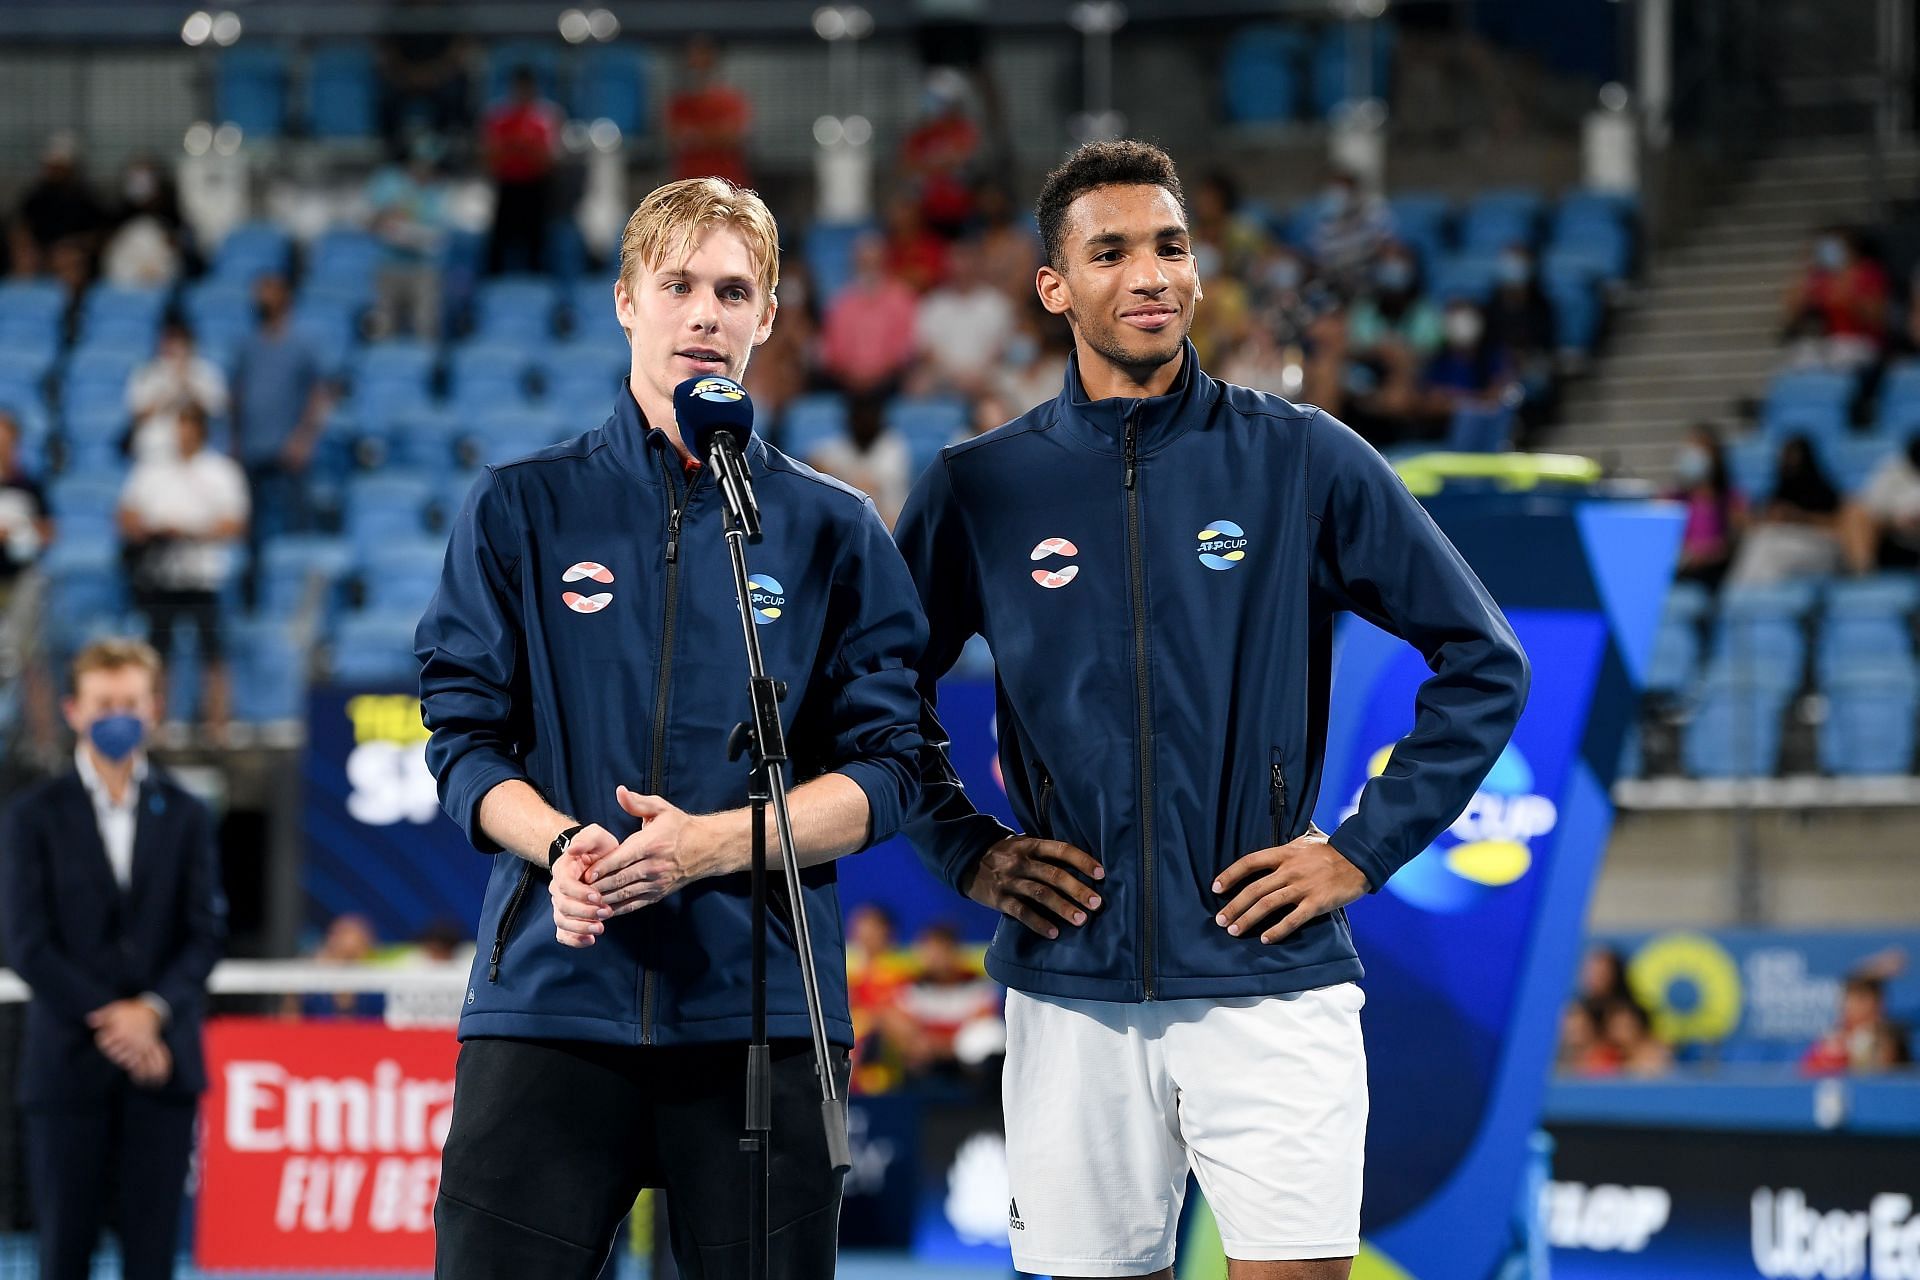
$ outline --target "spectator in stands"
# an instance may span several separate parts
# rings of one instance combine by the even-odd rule
[[[143,461],[132,470],[121,494],[118,516],[136,607],[147,617],[150,643],[168,657],[177,657],[178,622],[189,622],[195,630],[201,663],[204,722],[216,742],[224,736],[229,709],[229,689],[223,651],[219,593],[230,578],[247,530],[249,499],[245,474],[233,459],[207,447],[207,418],[196,403],[177,407],[178,457]]]
[[[409,139],[406,165],[391,164],[374,172],[365,194],[372,214],[370,228],[385,250],[378,274],[372,336],[377,340],[403,333],[429,343],[437,341],[441,332],[442,306],[440,255],[449,230],[449,192],[438,171],[445,145],[437,135],[421,131]]]
[[[1802,1069],[1811,1074],[1866,1073],[1883,1071],[1912,1062],[1907,1030],[1889,1018],[1886,1006],[1885,979],[1877,974],[1853,973],[1844,982],[1839,1019],[1834,1028],[1811,1047],[1802,1060]]]
[[[102,278],[120,287],[158,287],[172,284],[187,270],[190,246],[172,183],[152,156],[137,156],[128,162],[123,174],[120,201],[112,216],[113,229],[102,258]]]
[[[719,51],[710,37],[696,34],[688,43],[682,63],[684,82],[666,105],[665,126],[674,179],[719,176],[744,187],[750,185],[746,152],[752,109],[744,92],[723,82],[718,75]]]
[[[1841,509],[1839,530],[1849,570],[1862,574],[1882,569],[1911,571],[1920,567],[1920,433],[1909,437],[1903,449],[1886,457],[1875,470],[1865,487]]]
[[[1805,436],[1793,436],[1782,445],[1772,494],[1747,529],[1728,576],[1729,586],[1768,585],[1793,578],[1834,574],[1842,565],[1841,549],[1836,530],[1840,499]]]
[[[24,1121],[26,1181],[33,1194],[42,1277],[87,1277],[102,1228],[111,1219],[120,1245],[122,1275],[132,1280],[174,1277],[185,1183],[192,1153],[198,1096],[207,1086],[201,1033],[209,975],[223,947],[225,910],[213,820],[203,805],[141,750],[157,719],[162,671],[157,654],[134,640],[105,640],[86,646],[74,660],[65,720],[79,740],[65,772],[21,794],[0,833],[0,931],[8,961],[32,988],[16,1077]]]
[[[1746,517],[1745,502],[1732,485],[1724,447],[1716,429],[1710,423],[1694,423],[1678,456],[1675,469],[1677,484],[1668,497],[1686,503],[1687,513],[1677,577],[1716,592],[1728,572]]]
[[[1513,376],[1507,353],[1492,342],[1482,310],[1468,298],[1450,299],[1442,315],[1443,341],[1424,369],[1426,416],[1441,432],[1453,414],[1461,408],[1511,399]]]
[[[888,202],[884,215],[885,239],[885,260],[888,272],[908,285],[917,293],[923,293],[944,280],[947,268],[947,242],[928,228],[916,203],[907,196],[897,195]]]
[[[392,158],[406,156],[408,139],[422,128],[443,137],[465,137],[472,127],[469,65],[475,53],[469,40],[456,32],[453,0],[397,0],[387,8],[391,22],[378,47],[380,129]]]
[[[916,324],[916,346],[923,359],[917,392],[953,392],[970,396],[982,392],[999,367],[1006,348],[1016,329],[1016,303],[985,278],[982,248],[976,240],[962,238],[951,247],[947,279],[920,299]]]
[[[994,392],[1010,412],[996,426],[1059,394],[1064,381],[1072,340],[1070,328],[1058,317],[1046,313],[1033,296],[1022,306],[1018,321],[1004,351]]]
[[[1331,178],[1309,233],[1309,248],[1330,282],[1347,297],[1357,293],[1365,283],[1367,269],[1388,246],[1392,233],[1392,216],[1383,198],[1364,191],[1358,177],[1349,171],[1336,171]]]
[[[1041,262],[1040,245],[1030,225],[1020,217],[1006,188],[998,183],[985,183],[978,188],[975,201],[979,220],[979,239],[983,276],[1016,303],[1028,304],[1034,299],[1036,274]]]
[[[1811,246],[1807,268],[1788,293],[1785,305],[1785,334],[1795,363],[1853,369],[1876,362],[1884,350],[1888,334],[1889,282],[1883,266],[1865,252],[1855,233],[1845,227],[1830,227],[1820,233]]]
[[[894,920],[887,910],[875,903],[863,903],[849,912],[847,928],[847,958],[850,1008],[856,1039],[852,1080],[856,1093],[881,1093],[898,1085],[904,1073],[898,1046],[904,1033],[910,1037],[912,1027],[898,1007],[898,994],[914,977],[913,959],[899,948]]]
[[[914,945],[920,973],[898,994],[899,1006],[908,1020],[907,1034],[912,1038],[902,1047],[911,1075],[953,1075],[966,1065],[955,1043],[972,1024],[1000,1019],[1001,989],[985,975],[978,958],[962,947],[957,931],[951,925],[936,923],[925,928]]]
[[[877,235],[860,236],[853,248],[854,278],[830,301],[824,316],[819,355],[823,377],[852,399],[869,398],[882,401],[894,394],[914,356],[918,301],[913,290],[889,269],[887,247]]]
[[[1421,400],[1422,373],[1445,337],[1441,312],[1423,296],[1417,259],[1404,245],[1388,244],[1370,271],[1370,291],[1348,312],[1344,335],[1348,354],[1347,389],[1353,397],[1348,421],[1377,444],[1389,444],[1408,435],[1418,424],[1424,409]]]
[[[162,325],[158,351],[152,360],[136,369],[128,381],[127,402],[132,423],[131,450],[136,460],[162,460],[176,456],[178,438],[176,415],[183,406],[194,405],[209,419],[225,416],[230,401],[227,377],[217,365],[197,353],[193,332],[182,318],[170,315]]]
[[[1488,338],[1495,348],[1502,351],[1524,395],[1521,405],[1521,415],[1530,427],[1541,424],[1551,412],[1554,394],[1557,335],[1554,311],[1538,282],[1537,263],[1529,247],[1517,243],[1504,250],[1499,257],[1497,283],[1486,309]]]
[[[247,473],[258,518],[251,525],[256,540],[283,529],[304,529],[307,525],[306,475],[329,404],[316,350],[291,324],[291,294],[284,279],[271,275],[260,278],[254,287],[259,324],[240,347],[233,387],[235,451]]]
[[[965,75],[951,67],[934,67],[927,73],[919,121],[903,141],[899,168],[915,193],[917,210],[926,225],[947,238],[959,236],[974,217],[974,173],[982,146],[982,133],[967,110],[968,89]]]
[[[1592,945],[1584,954],[1578,976],[1578,997],[1596,1012],[1606,1003],[1621,999],[1633,999],[1627,978],[1627,961],[1620,949],[1607,945]]]
[[[978,436],[1004,425],[1019,414],[998,393],[990,391],[977,397],[972,401],[968,435]]]
[[[1601,1019],[1602,1035],[1617,1056],[1620,1072],[1637,1076],[1652,1076],[1670,1072],[1674,1064],[1671,1048],[1654,1036],[1648,1014],[1639,1003],[1629,998],[1612,1000],[1604,1006]]]
[[[1585,1000],[1569,1001],[1564,1009],[1555,1069],[1560,1073],[1575,1075],[1611,1075],[1620,1068],[1619,1052],[1601,1034],[1600,1022],[1593,1005]]]
[[[883,398],[871,394],[850,399],[847,431],[818,445],[805,461],[818,470],[842,480],[870,497],[889,530],[894,526],[914,480],[911,453],[900,434],[885,426]]]
[[[77,139],[68,131],[54,133],[46,143],[40,176],[24,193],[11,229],[12,268],[19,275],[51,274],[61,281],[76,298],[91,276],[94,259],[109,223],[109,213],[80,171]]]
[[[1192,214],[1193,252],[1202,278],[1209,281],[1228,275],[1238,278],[1246,277],[1262,254],[1269,240],[1266,228],[1257,221],[1246,217],[1240,211],[1239,185],[1225,171],[1215,170],[1204,178],[1194,194]]]
[[[55,525],[49,514],[43,490],[22,464],[22,428],[12,412],[0,406],[0,613],[5,612],[21,575],[31,568],[55,537]]]
[[[1301,399],[1305,373],[1299,347],[1282,347],[1267,326],[1254,324],[1241,341],[1217,366],[1222,380],[1297,401]]]
[[[486,165],[495,195],[494,221],[488,243],[486,267],[489,274],[513,271],[538,273],[543,270],[548,225],[554,202],[555,176],[562,120],[558,107],[540,97],[535,73],[526,66],[512,72],[510,98],[490,110],[483,125],[482,136]]]
[[[742,380],[756,408],[756,415],[765,422],[778,422],[787,404],[807,390],[813,375],[811,359],[819,326],[816,295],[802,259],[797,254],[783,263],[778,292],[779,319],[768,339],[756,351]]]
[[[323,939],[311,958],[318,965],[355,967],[367,964],[373,959],[378,939],[372,923],[363,915],[348,913],[335,917],[329,924]],[[344,991],[329,993],[318,992],[288,996],[283,1003],[283,1014],[313,1018],[377,1016],[381,1011],[382,998],[378,993]]]

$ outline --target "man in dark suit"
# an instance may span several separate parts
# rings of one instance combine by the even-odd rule
[[[201,1037],[207,978],[223,944],[225,911],[209,813],[171,778],[148,765],[141,747],[156,720],[161,663],[151,647],[135,641],[107,640],[90,645],[76,657],[66,719],[79,738],[74,770],[26,791],[8,813],[0,846],[0,931],[10,963],[32,988],[20,1073],[30,1184],[39,1228],[41,1280],[84,1280],[102,1227],[111,1220],[121,1241],[126,1280],[171,1280],[198,1094],[206,1087]]]

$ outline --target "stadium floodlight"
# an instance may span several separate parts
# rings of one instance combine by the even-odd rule
[[[213,16],[210,31],[213,42],[222,47],[229,47],[238,41],[242,33],[242,22],[238,15],[231,11],[221,11]]]
[[[587,15],[589,34],[595,41],[610,42],[620,34],[621,26],[616,15],[606,8],[596,8]]]
[[[212,137],[212,147],[216,153],[225,156],[231,156],[239,151],[243,138],[243,133],[239,126],[231,122],[223,123],[214,130]]]
[[[844,123],[837,117],[823,114],[815,120],[812,131],[816,143],[823,148],[835,147],[847,137]]]
[[[848,116],[843,122],[844,134],[847,143],[855,147],[865,147],[871,140],[873,131],[870,121],[863,115]]]
[[[1629,90],[1622,84],[1616,81],[1604,84],[1599,92],[1599,102],[1601,107],[1610,112],[1619,112],[1627,109],[1630,99]]]
[[[841,6],[822,6],[814,11],[812,18],[812,27],[818,37],[825,41],[834,42],[845,38],[848,33],[847,15]]]
[[[187,154],[197,157],[206,155],[212,146],[214,135],[213,127],[205,121],[193,123],[186,131],[183,141],[183,147]]]
[[[603,117],[593,121],[588,128],[588,140],[591,146],[598,151],[607,152],[617,150],[621,144],[622,134],[620,128],[613,120]]]
[[[559,33],[569,44],[579,44],[585,42],[591,36],[591,23],[586,13],[576,8],[570,8],[561,13],[558,20]]]
[[[195,10],[183,21],[181,32],[181,40],[190,47],[198,47],[206,43],[211,36],[213,27],[213,20],[211,15],[205,11]]]
[[[871,13],[865,8],[859,5],[850,5],[843,8],[847,38],[854,40],[863,40],[872,34],[874,23]]]

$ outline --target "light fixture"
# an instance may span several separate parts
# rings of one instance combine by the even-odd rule
[[[181,30],[181,40],[189,46],[196,47],[203,45],[210,38],[213,27],[213,18],[206,11],[194,11],[184,21]]]
[[[212,145],[215,152],[221,155],[230,156],[238,152],[243,138],[242,131],[238,125],[227,121],[215,129],[212,136]]]
[[[183,141],[184,150],[191,156],[204,156],[211,147],[214,135],[214,131],[211,125],[204,121],[194,123],[187,129]]]
[[[223,47],[231,47],[242,35],[242,24],[238,15],[231,11],[221,11],[213,16],[210,35],[214,43]]]
[[[609,10],[604,8],[596,8],[587,17],[589,32],[594,40],[602,42],[611,41],[618,36],[621,28],[618,18]]]
[[[559,33],[569,44],[580,44],[591,37],[591,21],[581,9],[571,8],[562,12],[558,20]]]

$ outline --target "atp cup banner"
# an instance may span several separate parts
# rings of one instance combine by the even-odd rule
[[[210,1088],[202,1103],[203,1139],[195,1237],[196,1264],[202,1269],[255,1269],[430,1271],[433,1263],[433,1207],[451,1113],[457,1041],[444,1030],[406,1031],[360,1021],[308,1022],[234,1017],[212,1019],[206,1032]]]
[[[1489,1280],[1528,1228],[1521,1202],[1529,1136],[1538,1124],[1564,996],[1571,984],[1588,900],[1612,817],[1608,792],[1677,552],[1680,521],[1670,509],[1644,504],[1476,494],[1470,502],[1433,501],[1428,506],[1501,603],[1533,663],[1532,697],[1514,736],[1463,815],[1376,894],[1349,909],[1364,965],[1371,1110],[1359,1280]],[[1386,769],[1392,746],[1412,728],[1417,688],[1429,673],[1421,656],[1403,641],[1351,619],[1338,639],[1326,767],[1315,820],[1330,831],[1357,806],[1369,780]]]

